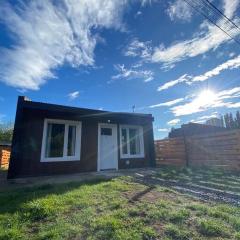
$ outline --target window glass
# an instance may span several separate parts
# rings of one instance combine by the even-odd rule
[[[47,128],[47,137],[46,146],[45,157],[63,157],[64,139],[65,124],[58,124],[48,123]]]
[[[130,155],[133,155],[140,154],[140,146],[139,129],[133,128],[129,128],[129,132],[130,144]]]
[[[121,143],[122,147],[122,154],[128,154],[127,143],[127,129],[122,129],[121,131],[121,135],[122,145]]]
[[[101,128],[101,135],[106,135],[111,136],[112,134],[112,129],[110,128]]]
[[[75,156],[76,142],[76,126],[71,126],[70,124],[68,134],[68,140],[67,155],[70,156]]]

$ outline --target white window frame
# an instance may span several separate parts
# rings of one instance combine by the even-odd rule
[[[41,157],[40,161],[43,162],[53,162],[72,161],[80,161],[81,145],[81,141],[82,123],[78,121],[61,120],[57,119],[44,119],[44,125],[42,143],[41,153]],[[49,123],[56,124],[63,124],[65,125],[64,138],[63,157],[45,157],[46,146],[47,134],[47,128]],[[67,156],[68,137],[69,125],[74,126],[76,126],[76,140],[75,147],[76,147],[74,156]]]
[[[138,125],[122,125],[118,126],[120,127],[119,135],[120,139],[120,157],[121,159],[128,158],[143,158],[145,157],[144,146],[144,140],[143,131],[143,127]],[[140,154],[136,154],[132,155],[130,153],[130,148],[129,133],[129,129],[132,128],[139,129],[140,135],[139,134],[140,146]],[[122,129],[127,129],[127,154],[123,154],[122,149]]]

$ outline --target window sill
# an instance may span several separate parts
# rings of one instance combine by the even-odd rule
[[[47,158],[41,159],[41,162],[44,162],[42,163],[47,162],[67,162],[76,161],[80,161],[79,157],[77,160],[76,157],[73,158]]]
[[[125,156],[120,156],[121,159],[134,159],[141,158],[145,158],[145,155],[127,155]]]

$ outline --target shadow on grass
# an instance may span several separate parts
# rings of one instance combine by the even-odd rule
[[[5,182],[7,178],[7,172],[8,172],[7,168],[0,168],[0,186],[2,182],[3,184],[4,180]]]
[[[157,187],[150,185],[149,187],[147,184],[147,188],[144,190],[140,192],[139,192],[133,196],[130,200],[130,202],[134,202],[137,201],[142,197],[153,190],[154,189]]]
[[[112,180],[110,179],[97,178],[89,180],[88,180],[84,182],[77,182],[61,183],[47,184],[31,187],[27,187],[20,189],[11,190],[6,192],[0,192],[0,214],[7,213],[13,213],[19,211],[19,210],[23,204],[27,203],[34,200],[40,199],[52,194],[59,195],[59,196],[66,193],[78,188],[80,188],[83,186],[90,186],[102,183],[103,182],[108,182]]]

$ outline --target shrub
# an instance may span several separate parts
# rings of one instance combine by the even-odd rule
[[[169,219],[172,222],[177,223],[181,223],[185,220],[190,216],[190,212],[189,211],[185,209],[180,209],[182,210],[172,212],[171,214],[169,213],[170,214]]]
[[[221,222],[210,219],[201,219],[203,220],[199,220],[198,225],[198,230],[202,235],[212,237],[224,236],[228,236],[229,235],[227,230],[226,228]]]
[[[43,220],[48,217],[53,217],[54,214],[57,209],[56,208],[52,202],[50,201],[44,200],[46,201],[36,200],[34,201],[32,201],[24,205],[23,209],[23,216],[27,219],[29,219],[33,221],[38,221]]]
[[[240,232],[237,232],[235,236],[236,239],[239,240],[240,240]]]
[[[229,219],[231,220],[230,221],[234,228],[238,231],[240,231],[240,218],[233,217]]]
[[[23,237],[20,231],[18,230],[20,229],[13,228],[11,229],[7,229],[0,232],[0,240],[12,240],[23,239]]]
[[[172,239],[185,240],[189,239],[190,235],[189,231],[183,230],[179,228],[175,225],[171,224],[169,224],[165,226],[165,235],[166,235]]]

